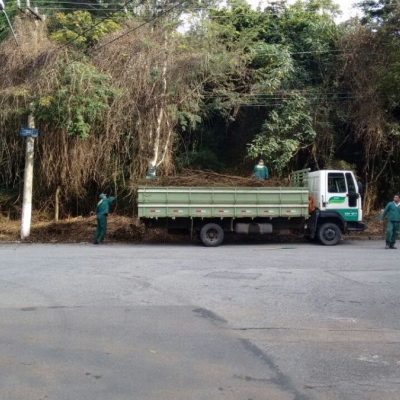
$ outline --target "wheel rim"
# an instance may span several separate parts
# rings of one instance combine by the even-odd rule
[[[218,231],[215,229],[208,229],[206,233],[206,237],[209,242],[213,242],[218,240],[219,234],[218,236]]]
[[[336,233],[334,229],[329,228],[324,231],[324,238],[328,241],[332,241],[336,239]]]

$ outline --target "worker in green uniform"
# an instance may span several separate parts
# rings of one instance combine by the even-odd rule
[[[96,206],[97,228],[95,232],[94,239],[93,243],[96,244],[103,243],[106,234],[107,226],[107,216],[109,212],[109,206],[115,199],[115,197],[108,197],[105,193],[101,193],[99,197],[100,199]]]
[[[264,164],[264,163],[263,159],[259,159],[258,163],[254,166],[253,171],[253,177],[256,179],[262,180],[266,180],[268,177],[268,169]]]
[[[395,245],[398,234],[400,227],[400,199],[399,195],[395,195],[393,201],[388,203],[383,212],[380,219],[382,223],[387,214],[388,223],[387,221],[386,236],[386,245],[385,249],[396,249]]]
[[[158,178],[156,176],[156,167],[154,166],[150,166],[150,167],[147,172],[146,175],[146,179],[154,179]]]

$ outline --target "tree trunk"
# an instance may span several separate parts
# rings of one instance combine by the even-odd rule
[[[159,162],[160,150],[161,142],[162,128],[164,117],[166,110],[165,111],[167,88],[167,60],[168,56],[167,49],[167,36],[166,34],[164,40],[165,56],[163,63],[162,72],[161,74],[162,88],[161,98],[158,111],[157,122],[153,146],[153,157],[149,161],[149,167],[156,167],[160,164]]]

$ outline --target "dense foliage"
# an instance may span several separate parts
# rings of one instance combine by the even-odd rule
[[[225,7],[216,7],[213,2],[130,2],[64,1],[37,2],[39,19],[34,12],[6,5],[6,11],[17,34],[19,46],[14,41],[6,18],[0,17],[0,106],[0,187],[2,192],[20,195],[24,157],[24,141],[17,136],[20,127],[25,126],[28,113],[33,112],[39,132],[35,161],[35,201],[41,209],[53,209],[56,195],[61,197],[61,216],[88,212],[97,191],[104,190],[126,194],[126,204],[130,204],[134,188],[150,167],[157,167],[157,174],[171,174],[183,167],[208,169],[249,176],[256,158],[263,155],[273,175],[282,177],[295,169],[352,168],[366,185],[365,207],[368,211],[379,206],[399,188],[400,118],[400,51],[399,28],[400,6],[398,0],[366,0],[360,3],[364,18],[337,25],[334,19],[338,11],[332,0],[303,0],[291,5],[282,0],[262,9],[253,10],[242,0],[231,1]]]

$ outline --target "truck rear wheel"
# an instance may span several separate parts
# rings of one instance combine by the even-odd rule
[[[200,238],[204,245],[208,247],[214,247],[219,246],[222,242],[224,238],[224,232],[221,226],[217,224],[213,223],[209,223],[209,224],[204,225],[200,231]]]
[[[332,223],[325,223],[318,228],[317,237],[318,235],[318,240],[323,244],[328,246],[332,246],[338,244],[341,238],[341,232],[339,228],[336,224]]]

